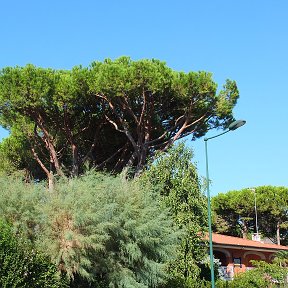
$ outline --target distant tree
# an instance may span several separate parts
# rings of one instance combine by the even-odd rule
[[[184,143],[169,148],[166,153],[160,153],[148,170],[142,175],[142,179],[148,178],[157,193],[161,195],[163,204],[171,211],[174,222],[177,227],[183,230],[184,234],[181,237],[181,243],[177,250],[177,259],[170,264],[170,272],[172,276],[171,282],[167,287],[186,287],[184,283],[188,283],[196,279],[199,281],[200,270],[199,266],[205,257],[207,252],[205,246],[203,246],[203,236],[206,230],[207,224],[207,201],[202,192],[201,180],[199,178],[196,166],[192,163],[192,151],[186,147]]]
[[[209,72],[178,72],[174,71],[158,60],[145,60],[133,61],[126,56],[113,61],[108,59],[103,62],[93,62],[89,68],[75,67],[71,70],[54,70],[28,65],[24,67],[5,68],[0,71],[0,123],[6,129],[15,131],[13,137],[25,138],[25,151],[33,157],[48,179],[53,183],[53,175],[78,175],[87,165],[120,173],[125,167],[132,167],[137,175],[147,163],[147,159],[159,150],[164,151],[177,140],[189,135],[194,139],[203,136],[209,129],[226,127],[233,119],[232,110],[236,103],[239,95],[235,81],[227,80],[222,91],[216,94],[217,86]],[[26,169],[34,169],[28,164]],[[34,175],[39,174],[29,171]]]
[[[255,192],[250,189],[245,189],[238,191],[230,191],[226,193],[222,193],[212,198],[212,205],[214,213],[214,227],[217,232],[237,236],[239,236],[240,232],[243,237],[247,237],[247,233],[256,232],[255,213],[255,198],[256,196],[258,223],[258,228],[264,237],[265,236],[276,239],[276,243],[280,245],[280,239],[284,240],[287,236],[288,220],[288,188],[284,187],[266,186],[260,186],[255,188]]]
[[[249,232],[251,232],[251,227],[253,230],[254,216],[255,215],[254,208],[254,199],[253,192],[249,189],[244,189],[239,191],[230,191],[226,193],[221,193],[217,195],[212,198],[212,209],[214,213],[213,218],[213,225],[216,232],[233,236],[240,236],[244,238],[247,238]]]
[[[276,239],[276,243],[280,246],[281,239],[287,242],[288,238],[288,187],[262,186],[261,187],[257,187],[255,191],[257,196],[257,209],[259,213],[259,219],[258,224],[263,234],[271,238]]]

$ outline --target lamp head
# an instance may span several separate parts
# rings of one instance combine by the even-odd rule
[[[228,126],[228,129],[233,131],[234,130],[235,130],[244,125],[246,122],[245,120],[237,120],[233,122]]]

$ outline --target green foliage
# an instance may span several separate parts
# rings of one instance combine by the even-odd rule
[[[284,244],[287,241],[288,235],[287,229],[288,225],[288,188],[284,187],[264,186],[259,187],[255,188],[255,193],[250,189],[243,189],[239,191],[230,191],[226,193],[221,193],[212,198],[212,208],[214,212],[214,228],[217,232],[235,236],[243,236],[255,232],[255,197],[256,195],[258,222],[258,228],[262,235],[276,240],[277,233],[280,242],[280,236]]]
[[[257,206],[259,222],[259,228],[264,235],[271,238],[280,243],[286,245],[288,244],[288,187],[262,186],[256,188],[257,202]]]
[[[288,267],[288,251],[281,250],[281,251],[276,252],[275,254],[275,258],[273,259],[273,263],[277,264],[281,267]]]
[[[195,278],[189,278],[177,277],[179,278],[173,277],[175,278],[171,278],[169,282],[164,286],[159,286],[159,288],[165,287],[166,288],[175,287],[180,288],[210,288],[211,286],[211,282],[208,281],[203,279]]]
[[[10,175],[16,173],[21,173],[27,180],[27,181],[34,178],[39,179],[45,178],[45,175],[42,170],[35,161],[32,154],[30,150],[30,146],[29,142],[23,132],[25,125],[20,124],[21,128],[15,127],[10,130],[10,134],[8,138],[3,139],[0,145],[0,173]]]
[[[172,276],[170,286],[171,288],[175,280],[184,285],[190,281],[194,281],[199,276],[200,272],[199,266],[206,253],[206,249],[203,245],[203,234],[207,225],[206,199],[201,191],[201,185],[195,165],[191,161],[192,155],[192,151],[184,146],[184,142],[170,149],[166,153],[159,154],[154,163],[150,165],[149,170],[143,175],[142,180],[148,178],[155,188],[156,192],[160,194],[162,198],[163,205],[169,208],[172,214],[176,226],[182,229],[183,233],[181,239],[181,243],[177,251],[178,255],[176,260],[170,263],[170,272]]]
[[[12,153],[6,153],[5,164],[0,169],[9,171],[23,166],[35,177],[42,176],[28,160],[32,158],[42,170],[42,174],[49,178],[51,173],[61,175],[77,175],[82,172],[86,165],[119,173],[126,167],[132,167],[136,173],[141,171],[145,166],[149,157],[153,156],[155,152],[165,150],[177,140],[189,135],[194,139],[203,136],[209,129],[227,127],[233,119],[232,109],[236,104],[239,94],[235,81],[228,80],[221,91],[217,94],[217,85],[213,80],[211,74],[203,71],[186,73],[174,71],[163,62],[154,59],[133,61],[128,57],[122,57],[114,61],[107,59],[102,62],[94,62],[87,68],[77,66],[70,70],[56,70],[36,67],[30,64],[23,67],[6,67],[0,71],[0,124],[13,132],[13,145]],[[20,146],[23,151],[16,156]]]
[[[12,223],[15,231],[18,235],[20,233],[25,239],[29,239],[33,241],[35,235],[35,231],[39,225],[38,221],[41,212],[38,208],[40,203],[42,203],[43,193],[45,189],[43,185],[38,183],[34,185],[29,183],[25,183],[22,178],[16,175],[10,176],[0,176],[0,185],[1,189],[0,198],[0,214],[7,222]]]
[[[263,288],[272,287],[270,288],[277,287],[287,287],[287,278],[288,272],[287,268],[280,267],[278,264],[273,263],[269,264],[264,261],[253,261],[253,264],[256,268],[237,275],[233,281],[219,281],[216,283],[216,287],[222,288],[226,287],[231,288],[244,288],[248,287]]]
[[[54,193],[49,193],[43,184],[26,183],[10,178],[2,179],[1,187],[5,198],[5,204],[1,206],[1,213],[15,224],[19,231],[26,230],[28,219],[34,219],[30,231],[34,245],[41,251],[45,251],[63,274],[71,279],[71,287],[154,287],[166,280],[166,263],[174,257],[178,234],[172,226],[172,222],[167,210],[160,207],[157,195],[151,192],[149,188],[136,180],[128,181],[121,177],[115,177],[91,172],[84,176],[71,179],[62,178],[55,183]],[[20,203],[15,203],[17,198]],[[17,205],[14,210],[13,205]]]
[[[44,287],[50,288],[69,287],[65,284],[65,280],[60,278],[57,272],[57,267],[51,263],[48,257],[43,254],[32,249],[22,238],[18,239],[16,237],[13,233],[12,228],[7,224],[0,220],[0,286],[4,288],[7,287],[35,288]]]
[[[214,229],[218,232],[224,234],[235,236],[247,237],[248,233],[252,231],[249,230],[253,222],[253,218],[255,214],[254,205],[254,199],[253,192],[248,189],[244,189],[240,191],[230,191],[226,193],[221,193],[212,198],[212,209],[215,213],[213,217],[214,219]]]

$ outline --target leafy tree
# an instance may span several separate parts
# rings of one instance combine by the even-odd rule
[[[47,253],[63,275],[69,277],[71,287],[155,287],[166,280],[165,264],[171,260],[174,256],[179,233],[173,228],[171,219],[167,210],[160,207],[158,197],[153,190],[136,180],[128,181],[119,176],[115,177],[91,172],[86,175],[76,178],[69,179],[63,178],[55,182],[54,193],[49,193],[41,183],[25,183],[16,179],[3,178],[1,183],[5,202],[1,206],[1,213],[5,218],[10,219],[17,231],[25,231],[21,234],[26,240],[28,236],[36,248]],[[28,223],[30,223],[30,238],[26,231]]]
[[[287,242],[288,238],[288,187],[262,186],[256,188],[257,202],[257,209],[259,213],[259,220],[258,222],[259,228],[265,236],[275,239],[275,241],[279,246],[281,240]]]
[[[41,253],[36,251],[22,239],[17,239],[13,232],[12,228],[6,223],[0,220],[0,286],[4,288],[13,287],[33,288],[44,287],[51,288],[68,287],[67,283],[57,275],[57,267],[51,263],[48,257]]]
[[[275,239],[277,244],[280,244],[280,239],[284,240],[287,236],[288,216],[288,188],[284,187],[265,186],[261,186],[256,188],[254,193],[251,189],[245,189],[238,191],[230,191],[226,193],[221,193],[212,198],[212,206],[214,213],[214,227],[217,232],[230,235],[247,237],[247,233],[256,232],[255,213],[255,196],[257,200],[258,230],[265,236]]]
[[[170,209],[176,226],[183,230],[184,233],[181,238],[181,243],[177,251],[178,255],[176,260],[170,263],[170,271],[172,278],[167,287],[177,286],[178,287],[191,287],[188,283],[193,282],[195,285],[195,279],[199,280],[200,271],[199,267],[206,254],[206,249],[203,245],[203,234],[207,225],[207,201],[201,191],[201,182],[198,176],[196,167],[191,161],[192,155],[192,151],[185,146],[183,142],[178,145],[172,147],[165,153],[159,154],[155,161],[144,174],[141,179],[148,179],[152,184],[156,192],[162,196],[162,201],[166,207]]]
[[[240,191],[230,191],[226,193],[221,193],[212,198],[212,209],[214,213],[213,229],[220,233],[229,235],[234,236],[242,236],[243,238],[247,238],[253,227],[253,221],[255,213],[254,206],[254,199],[253,192],[249,189],[244,189]]]
[[[6,67],[0,71],[0,124],[10,130],[15,130],[13,137],[19,138],[19,143],[26,143],[23,147],[32,156],[48,179],[53,183],[53,175],[78,175],[86,165],[117,172],[121,171],[126,167],[133,167],[136,174],[142,170],[148,160],[157,150],[165,150],[177,140],[189,135],[194,139],[203,136],[209,129],[226,127],[233,119],[232,110],[238,98],[238,90],[234,81],[227,80],[222,91],[216,94],[217,86],[209,72],[178,72],[174,71],[158,60],[145,60],[133,61],[126,56],[113,61],[108,59],[103,62],[93,62],[89,68],[75,67],[71,70],[54,70],[28,65],[24,67]],[[25,163],[28,170],[34,170],[21,156],[20,162]],[[14,157],[7,155],[8,160]],[[29,171],[34,175],[39,174]],[[12,161],[12,165],[18,165]]]
[[[86,100],[87,88],[84,81],[86,70],[76,66],[72,71],[56,71],[51,69],[37,68],[32,65],[27,65],[26,67],[4,68],[1,72],[0,79],[1,124],[8,129],[14,132],[13,138],[19,139],[19,143],[26,142],[25,149],[26,153],[31,154],[52,184],[53,180],[53,174],[64,175],[64,171],[68,170],[76,176],[78,167],[76,164],[78,155],[77,148],[74,144],[75,138],[79,139],[82,135],[85,140],[83,133],[90,128],[86,126],[92,119],[93,111],[90,113],[85,113],[90,107]],[[70,153],[66,150],[71,149]]]

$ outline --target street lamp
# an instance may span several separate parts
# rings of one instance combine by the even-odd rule
[[[205,138],[204,137],[205,145],[206,165],[206,172],[207,190],[208,220],[209,241],[210,266],[211,274],[211,288],[215,288],[214,265],[213,258],[213,248],[212,239],[211,208],[210,192],[209,185],[209,179],[208,158],[208,153],[207,144],[208,140],[218,137],[229,132],[229,131],[233,131],[244,125],[247,122],[244,120],[238,120],[233,122],[228,126],[228,130],[225,131],[217,135],[211,137]]]
[[[253,240],[260,241],[259,233],[258,228],[258,221],[257,210],[256,195],[256,189],[254,188],[249,189],[253,192],[254,196],[254,202],[255,218],[256,234],[256,236],[254,233],[253,238],[254,236]]]

